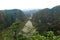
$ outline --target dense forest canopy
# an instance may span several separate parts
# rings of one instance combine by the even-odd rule
[[[48,8],[43,9],[39,9],[35,10],[36,9],[32,10],[21,10],[17,9],[5,10],[0,10],[0,40],[60,40],[60,6],[56,6],[50,9]],[[25,32],[24,33],[24,31],[25,31]]]
[[[13,24],[13,23],[17,21],[21,21],[25,22],[26,21],[26,17],[24,13],[20,10],[16,9],[13,9],[9,10],[0,10],[0,26],[3,28],[0,28],[1,29],[7,28],[8,27]]]
[[[60,34],[60,6],[56,6],[56,7],[51,8],[53,9],[48,9],[48,8],[40,10],[40,11],[35,13],[33,16],[32,21],[35,27],[37,27],[37,31],[38,29],[40,33],[41,30],[42,32],[45,31],[54,31],[56,35],[57,34]],[[59,32],[58,33],[58,31],[59,31]]]

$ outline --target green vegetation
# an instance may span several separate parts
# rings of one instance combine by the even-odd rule
[[[0,10],[0,27],[1,25],[0,29],[2,32],[2,30],[7,28],[11,26],[11,25],[17,21],[21,21],[26,22],[26,16],[25,15],[21,10],[17,9],[13,9],[11,10]]]
[[[13,29],[8,29],[10,30],[5,30],[7,31],[3,32],[2,39],[0,36],[1,40],[60,40],[60,36],[55,36],[53,32],[51,31],[45,32],[45,34],[44,35],[40,35],[38,32],[34,32],[33,35],[30,36],[30,34],[28,37],[23,35],[25,34],[20,30],[19,32],[17,31],[18,32],[14,31],[16,32],[15,34]],[[13,28],[16,30],[18,29]],[[20,34],[18,33],[21,32]]]
[[[20,36],[20,40],[60,40],[60,36],[55,36],[53,32],[52,31],[48,31],[48,33],[47,31],[45,35],[47,36],[41,35],[37,32],[32,35],[33,36],[25,37],[24,35]]]
[[[19,21],[14,23],[10,26],[10,27],[5,30],[3,30],[0,34],[1,36],[0,37],[2,37],[1,40],[17,40],[18,35],[20,35],[21,31],[21,30],[24,26],[24,22]]]
[[[36,12],[30,12],[34,14],[32,15],[31,19],[29,19],[31,15],[29,14],[25,14],[20,10],[16,9],[10,10],[1,10],[0,13],[0,40],[60,40],[60,6],[56,6],[56,7],[51,8],[53,9],[48,9],[48,8],[40,10]],[[27,21],[27,20],[32,21],[31,27],[30,25],[25,26],[27,25],[25,25]],[[29,22],[28,24],[30,24]],[[27,11],[26,10],[26,12],[27,12]],[[28,11],[28,13],[29,13],[29,12]],[[33,25],[32,26],[32,24],[33,24]],[[26,27],[26,28],[25,29],[25,27]],[[24,30],[23,31],[23,29],[24,29]],[[26,29],[27,29],[27,30],[26,31]],[[25,31],[25,32],[24,33],[24,31]]]
[[[42,33],[46,31],[53,31],[55,35],[60,35],[60,6],[56,6],[56,7],[51,8],[53,9],[46,8],[39,11],[34,14],[33,13],[32,22],[36,29],[37,27],[37,31],[39,31],[39,33]]]

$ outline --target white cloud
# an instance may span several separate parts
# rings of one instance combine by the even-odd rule
[[[57,5],[60,5],[60,0],[0,0],[0,9],[12,9],[16,8],[17,9],[34,9],[39,8],[40,9],[47,8],[51,8]]]

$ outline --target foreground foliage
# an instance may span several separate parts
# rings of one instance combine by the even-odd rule
[[[37,32],[33,33],[33,35],[29,36],[31,35],[27,36],[26,34],[26,37],[22,31],[20,31],[16,33],[13,32],[8,30],[8,31],[5,32],[2,37],[0,37],[1,40],[60,40],[60,35],[57,36],[56,37],[52,31],[49,31],[42,35],[41,35]],[[19,32],[20,32],[20,33],[19,34]],[[13,33],[14,33],[14,34],[13,35]]]
[[[10,26],[10,27],[0,33],[0,39],[3,40],[60,40],[60,35],[56,36],[55,36],[53,31],[47,31],[43,33],[42,32],[42,36],[39,32],[35,31],[32,35],[28,35],[22,31],[22,29],[24,26],[24,22],[19,21],[14,23]],[[26,34],[26,35],[25,36],[25,34]]]

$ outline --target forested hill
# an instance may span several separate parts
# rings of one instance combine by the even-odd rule
[[[58,34],[60,34],[60,6],[56,6],[51,9],[47,8],[43,9],[38,12],[36,12],[33,16],[32,20],[33,24],[37,29],[39,32],[50,31],[55,31],[53,32],[57,35]]]
[[[56,6],[50,9],[48,8],[38,10],[34,10],[28,11],[30,10],[24,11],[22,9],[22,11],[18,9],[4,10],[0,10],[0,40],[60,40],[60,6]],[[30,15],[33,14],[32,16]]]
[[[17,21],[21,21],[25,22],[26,20],[26,16],[25,15],[21,10],[17,9],[12,9],[10,10],[0,10],[0,25],[1,29],[0,27],[1,30],[7,27],[8,27],[13,23]]]

